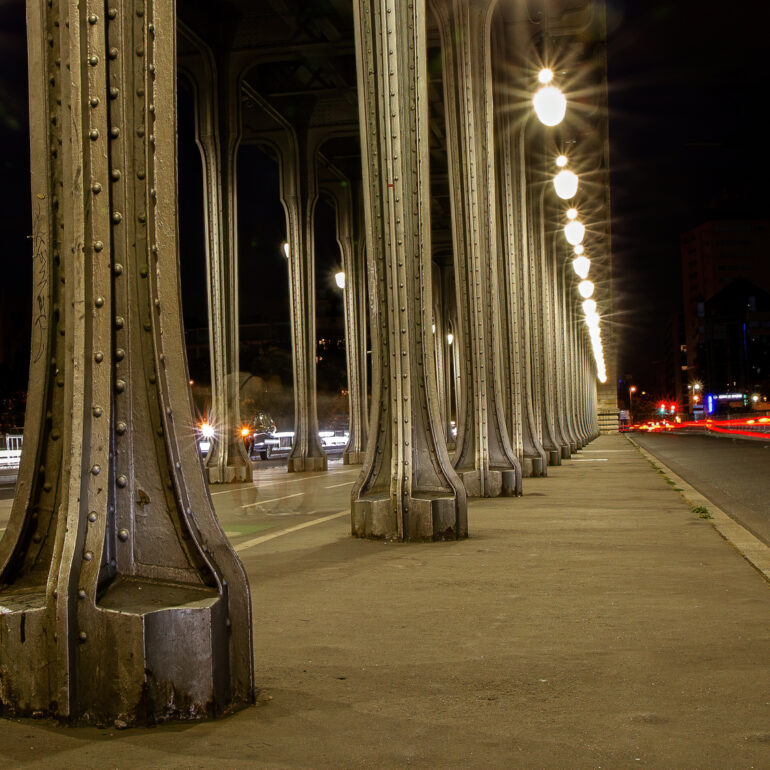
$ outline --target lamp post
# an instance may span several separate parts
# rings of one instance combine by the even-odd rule
[[[633,395],[637,390],[636,385],[631,385],[629,389],[629,415],[632,419],[632,405]]]

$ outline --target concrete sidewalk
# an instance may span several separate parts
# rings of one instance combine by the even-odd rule
[[[349,474],[337,485],[323,477],[322,511],[309,506],[304,528],[296,529],[297,512],[287,514],[284,534],[273,526],[272,539],[243,536],[239,548],[252,584],[258,705],[217,722],[126,731],[60,728],[49,722],[0,722],[0,767],[329,768],[770,768],[770,584],[702,519],[623,436],[602,437],[544,479],[526,479],[524,498],[471,501],[469,515],[471,537],[465,542],[409,545],[352,540],[346,515],[332,519],[330,511],[346,509]],[[227,530],[241,513],[219,502],[231,495],[214,496]]]

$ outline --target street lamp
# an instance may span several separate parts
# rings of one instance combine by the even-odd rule
[[[593,295],[594,291],[594,283],[588,280],[583,280],[578,286],[578,290],[581,296],[585,299],[589,299]]]
[[[570,245],[576,246],[582,242],[585,234],[585,226],[577,220],[571,220],[564,228],[565,236]]]
[[[335,280],[338,287],[343,290],[345,289],[345,273],[342,271],[335,273]]]
[[[582,279],[586,279],[589,273],[591,262],[587,257],[581,255],[575,258],[572,263],[573,268],[576,274]]]
[[[556,193],[561,199],[568,200],[575,197],[577,193],[579,181],[577,175],[571,171],[564,169],[553,178],[553,182]]]
[[[282,244],[282,248],[283,254],[286,259],[288,259],[290,255],[290,247],[288,242],[285,240]]]
[[[553,79],[553,72],[548,69],[542,69],[538,76],[538,80],[544,86],[536,92],[533,98],[533,106],[539,120],[546,126],[556,126],[565,118],[567,102],[563,94],[557,87],[550,84]]]

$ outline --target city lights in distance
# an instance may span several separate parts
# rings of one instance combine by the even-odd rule
[[[571,171],[564,169],[554,177],[553,182],[556,193],[558,197],[564,200],[568,200],[575,197],[577,193],[579,181],[577,175]]]
[[[564,228],[565,237],[570,244],[574,246],[582,243],[585,233],[585,226],[577,220],[572,220]]]
[[[572,263],[574,271],[581,279],[586,279],[589,273],[591,264],[590,259],[581,255],[574,259]]]
[[[593,295],[594,291],[594,283],[588,280],[583,280],[578,286],[578,290],[581,296],[585,299],[589,299]]]
[[[335,273],[335,281],[339,289],[345,289],[345,273],[342,271]]]

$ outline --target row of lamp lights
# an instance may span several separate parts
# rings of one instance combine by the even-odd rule
[[[583,242],[586,230],[585,226],[579,221],[577,208],[571,207],[566,211],[567,223],[564,228],[564,234],[567,241],[574,249],[575,257],[572,263],[573,269],[581,280],[578,286],[578,291],[583,301],[582,308],[591,341],[598,379],[602,383],[606,383],[607,377],[602,341],[599,315],[597,311],[597,304],[593,297],[595,286],[588,278],[591,262],[584,252]],[[544,67],[537,76],[542,87],[533,96],[533,107],[538,118],[545,126],[556,126],[563,120],[566,114],[567,102],[565,96],[557,86],[553,85],[553,71]],[[567,168],[568,158],[564,155],[559,155],[556,160],[556,166],[560,169],[553,179],[554,188],[559,198],[566,201],[572,200],[577,194],[579,181],[578,176]]]
[[[573,246],[576,257],[572,263],[576,274],[582,279],[577,288],[583,300],[582,306],[592,345],[599,380],[604,384],[607,380],[601,335],[600,322],[596,302],[592,297],[594,292],[594,283],[587,279],[590,268],[590,260],[584,253],[583,241],[585,234],[585,227],[578,219],[577,208],[571,207],[566,213],[568,221],[564,228],[564,234],[569,244]],[[538,78],[543,87],[538,90],[533,99],[533,106],[540,121],[547,126],[554,126],[559,124],[565,116],[567,103],[564,95],[556,86],[552,85],[553,73],[550,69],[542,69],[539,74]],[[556,194],[563,200],[571,200],[577,195],[579,179],[575,173],[565,168],[568,162],[566,155],[560,155],[556,160],[556,165],[561,169],[553,179]],[[345,273],[341,271],[335,274],[335,282],[340,289],[345,289]],[[290,253],[289,242],[284,242],[282,246],[284,255],[288,260]],[[452,344],[454,340],[453,334],[449,333],[447,337],[448,344]],[[435,334],[435,323],[432,328]]]

